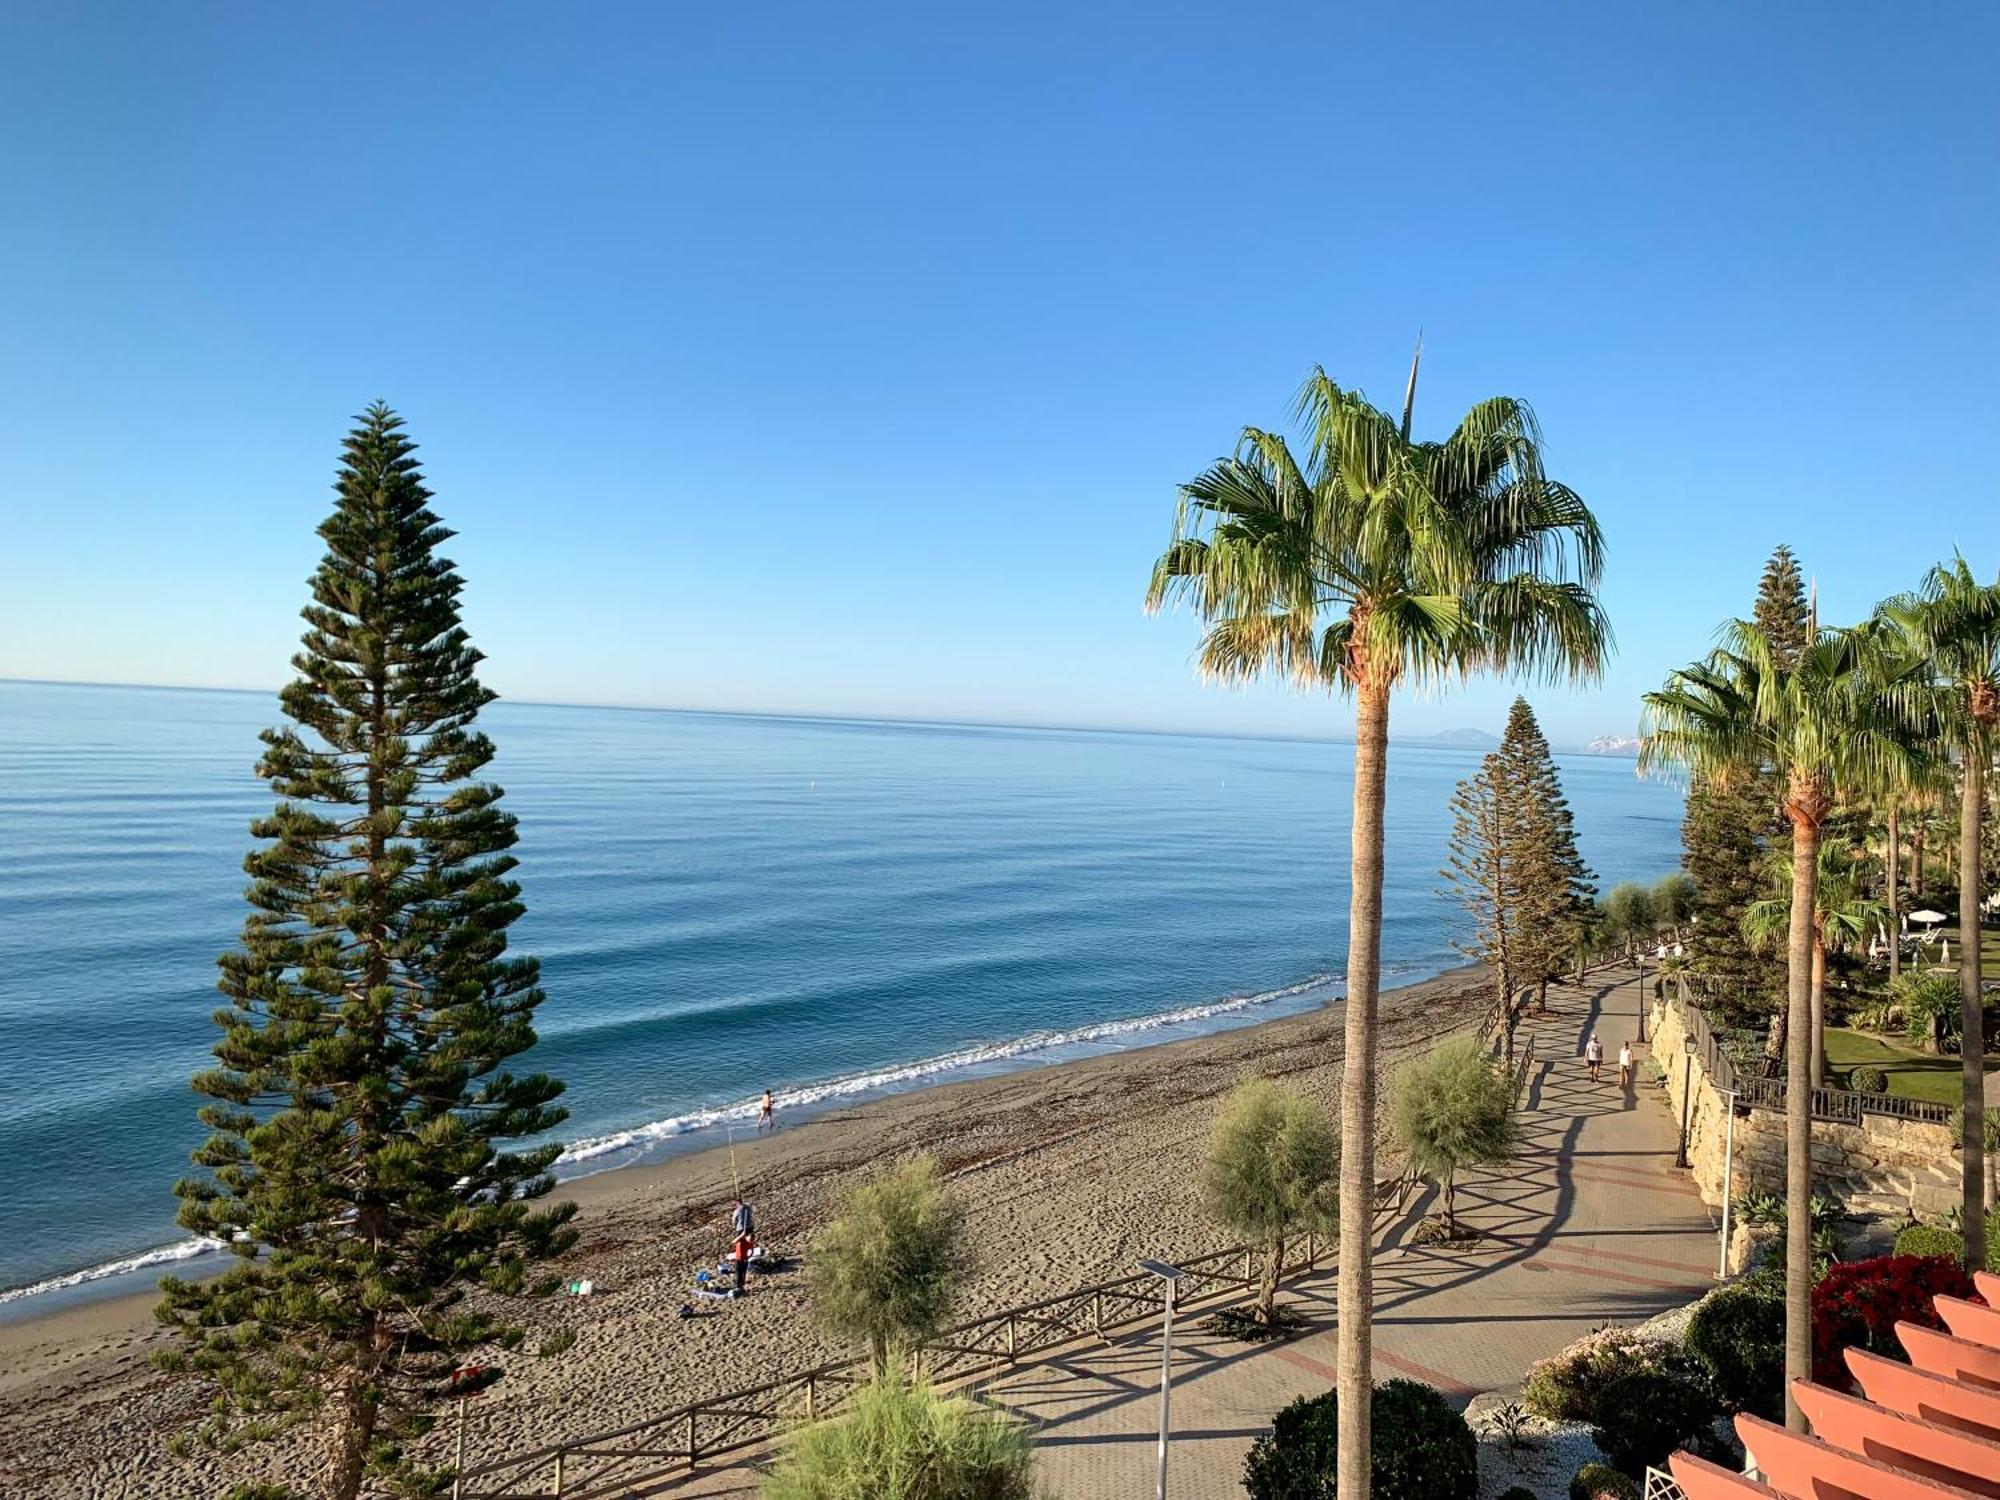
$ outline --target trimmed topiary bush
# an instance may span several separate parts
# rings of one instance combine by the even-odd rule
[[[1859,1347],[1886,1357],[1907,1360],[1893,1331],[1898,1320],[1933,1328],[1943,1326],[1932,1304],[1938,1294],[1970,1299],[1977,1295],[1971,1279],[1958,1262],[1935,1256],[1893,1255],[1833,1265],[1811,1292],[1813,1381],[1845,1392],[1853,1387],[1841,1353],[1848,1347]]]
[[[1555,1356],[1532,1365],[1523,1386],[1522,1401],[1536,1415],[1553,1420],[1590,1420],[1597,1396],[1609,1384],[1626,1375],[1663,1368],[1675,1351],[1672,1345],[1656,1339],[1645,1338],[1626,1328],[1606,1327],[1583,1337]]]
[[[1636,1478],[1642,1476],[1647,1466],[1664,1464],[1669,1453],[1709,1433],[1720,1410],[1714,1396],[1699,1383],[1662,1371],[1641,1371],[1615,1380],[1598,1395],[1593,1414],[1593,1440],[1620,1470]]]
[[[1851,1069],[1848,1081],[1850,1089],[1855,1092],[1874,1095],[1885,1095],[1889,1089],[1888,1076],[1883,1068],[1873,1065],[1862,1065]]]
[[[1371,1410],[1372,1493],[1380,1500],[1460,1500],[1477,1493],[1477,1443],[1467,1422],[1436,1389],[1413,1380],[1395,1379],[1374,1387]],[[1244,1487],[1251,1500],[1328,1500],[1337,1493],[1337,1393],[1329,1391],[1319,1396],[1294,1400],[1275,1416],[1272,1431],[1257,1438],[1246,1461]]]
[[[1730,1286],[1710,1296],[1699,1305],[1688,1327],[1684,1347],[1699,1363],[1718,1399],[1731,1410],[1747,1411],[1774,1421],[1783,1418],[1784,1312],[1781,1278],[1772,1296],[1769,1283]]]
[[[1913,1224],[1901,1230],[1894,1243],[1894,1255],[1901,1256],[1939,1257],[1962,1261],[1964,1242],[1960,1234],[1944,1227],[1924,1224]]]
[[[1640,1500],[1640,1489],[1634,1480],[1610,1465],[1594,1462],[1583,1465],[1568,1484],[1569,1500]]]

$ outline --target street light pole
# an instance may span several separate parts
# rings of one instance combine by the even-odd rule
[[[1646,1032],[1645,974],[1644,966],[1646,957],[1642,946],[1638,951],[1638,974],[1637,987],[1638,1009],[1638,1040],[1642,1045],[1647,1041]]]
[[[1170,1428],[1170,1402],[1172,1335],[1177,1281],[1185,1274],[1182,1269],[1161,1261],[1147,1259],[1138,1262],[1141,1269],[1161,1279],[1164,1284],[1164,1310],[1160,1396],[1160,1416],[1157,1461],[1156,1500],[1168,1500],[1168,1455]]]
[[[1725,1162],[1722,1209],[1721,1244],[1718,1260],[1717,1280],[1726,1279],[1730,1235],[1733,1188],[1733,1126],[1736,1102],[1736,1091],[1729,1090],[1724,1092],[1726,1101]]]
[[[1695,1048],[1692,1037],[1683,1034],[1684,1061],[1683,1080],[1683,1107],[1676,1163],[1677,1167],[1684,1169],[1691,1167],[1688,1157],[1688,1140],[1692,1092],[1692,1064]]]

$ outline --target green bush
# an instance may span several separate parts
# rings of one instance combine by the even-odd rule
[[[1214,1125],[1200,1183],[1205,1209],[1231,1233],[1260,1247],[1262,1264],[1255,1308],[1257,1320],[1270,1332],[1278,1329],[1277,1289],[1285,1242],[1290,1237],[1337,1227],[1339,1132],[1325,1114],[1302,1095],[1260,1078],[1238,1085],[1225,1098]]]
[[[1634,1480],[1610,1465],[1592,1462],[1583,1465],[1569,1483],[1568,1492],[1570,1500],[1641,1500],[1640,1490]]]
[[[1894,992],[1904,1014],[1907,1034],[1912,1041],[1942,1053],[1955,1052],[1962,1029],[1962,1012],[1957,977],[1951,974],[1926,971],[1906,973],[1895,983]]]
[[[1847,1084],[1852,1091],[1865,1094],[1882,1095],[1889,1091],[1888,1076],[1883,1068],[1873,1065],[1862,1065],[1851,1069]]]
[[[936,1333],[947,1322],[964,1269],[960,1212],[940,1181],[935,1161],[923,1156],[900,1168],[860,1182],[844,1196],[836,1219],[819,1234],[806,1263],[814,1313],[829,1333],[867,1346],[877,1371],[885,1368],[892,1351],[909,1348]]]
[[[1618,1468],[1635,1478],[1642,1476],[1647,1466],[1663,1465],[1669,1453],[1710,1431],[1720,1410],[1713,1394],[1699,1383],[1662,1371],[1643,1371],[1615,1380],[1598,1395],[1593,1412],[1593,1441]]]
[[[1522,1401],[1536,1415],[1553,1420],[1590,1420],[1598,1394],[1615,1380],[1634,1373],[1663,1369],[1675,1351],[1669,1343],[1640,1336],[1626,1328],[1606,1327],[1583,1337],[1556,1355],[1531,1366],[1523,1386]]]
[[[1374,1387],[1371,1408],[1371,1491],[1378,1500],[1460,1500],[1477,1493],[1477,1442],[1463,1416],[1434,1388],[1411,1380],[1393,1379]],[[1244,1487],[1251,1500],[1328,1500],[1336,1494],[1338,1422],[1336,1392],[1296,1399],[1275,1415],[1272,1431],[1257,1438],[1245,1465]]]
[[[1685,1348],[1699,1363],[1716,1395],[1730,1410],[1747,1411],[1774,1421],[1783,1418],[1784,1310],[1781,1278],[1774,1290],[1765,1284],[1736,1284],[1705,1299],[1697,1309],[1686,1333]]]
[[[1897,1255],[1942,1256],[1957,1261],[1962,1261],[1964,1250],[1963,1234],[1950,1226],[1912,1224],[1898,1233],[1892,1252]],[[1989,1230],[1987,1241],[1987,1270],[2000,1275],[2000,1233]]]
[[[1030,1439],[1018,1422],[965,1399],[944,1397],[905,1377],[893,1363],[882,1375],[859,1388],[845,1412],[794,1432],[758,1491],[763,1500],[989,1500],[1034,1500]]]

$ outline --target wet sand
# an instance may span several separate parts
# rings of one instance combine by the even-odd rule
[[[1247,1077],[1279,1078],[1334,1110],[1344,1014],[1339,1005],[1242,1029],[871,1101],[734,1145],[568,1183],[559,1191],[580,1204],[583,1239],[559,1269],[596,1282],[596,1296],[529,1303],[519,1315],[539,1336],[568,1329],[575,1344],[547,1359],[526,1352],[502,1359],[506,1380],[471,1406],[467,1463],[626,1424],[688,1401],[807,1368],[845,1353],[818,1334],[797,1272],[757,1279],[747,1300],[700,1305],[701,1317],[679,1319],[696,1266],[713,1265],[723,1248],[736,1179],[757,1209],[761,1239],[777,1253],[802,1251],[845,1187],[864,1173],[926,1150],[936,1156],[964,1207],[974,1266],[959,1309],[967,1317],[1125,1273],[1140,1255],[1192,1255],[1230,1242],[1201,1215],[1196,1177],[1217,1096]],[[288,1438],[233,1457],[168,1455],[167,1439],[201,1414],[200,1388],[152,1372],[146,1354],[159,1340],[149,1293],[75,1306],[0,1327],[0,1493],[23,1500],[205,1500],[236,1480],[309,1476],[317,1453]],[[1464,970],[1381,997],[1384,1065],[1483,1018],[1491,995],[1479,970]]]

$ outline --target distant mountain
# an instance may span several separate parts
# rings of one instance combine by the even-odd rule
[[[1586,747],[1587,752],[1602,755],[1636,757],[1641,747],[1639,738],[1614,735],[1600,735],[1590,741]]]
[[[1497,747],[1501,742],[1500,738],[1486,731],[1469,727],[1462,727],[1440,732],[1426,738],[1431,743],[1483,749]]]

